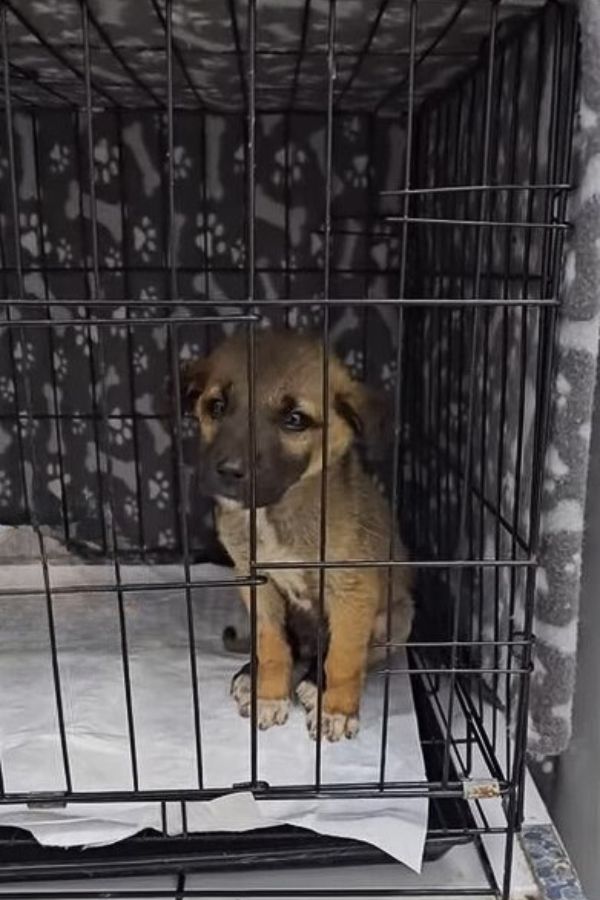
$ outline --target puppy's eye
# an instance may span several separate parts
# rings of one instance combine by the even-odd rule
[[[309,416],[298,410],[291,410],[283,415],[281,424],[285,430],[298,432],[307,430],[312,425],[312,421]]]
[[[224,416],[226,409],[226,403],[224,399],[219,397],[216,397],[208,401],[207,406],[207,411],[211,418],[218,420]]]

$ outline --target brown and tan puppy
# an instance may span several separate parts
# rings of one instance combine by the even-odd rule
[[[319,561],[323,422],[322,385],[322,343],[309,337],[270,331],[257,334],[255,375],[257,563]],[[190,362],[181,378],[185,398],[199,421],[201,442],[200,477],[204,491],[215,498],[218,533],[240,575],[248,574],[250,480],[248,423],[247,352],[244,334],[227,339],[206,359]],[[329,363],[329,401],[326,550],[327,561],[387,560],[389,552],[391,516],[388,504],[362,466],[358,446],[380,427],[381,405],[363,385],[354,381],[340,361],[332,356]],[[361,689],[368,664],[385,659],[385,649],[374,645],[387,639],[388,571],[384,568],[326,569],[324,603],[328,632],[324,671],[322,734],[331,741],[357,735]],[[293,687],[293,641],[314,657],[318,617],[319,579],[318,568],[264,569],[269,581],[257,588],[258,724],[263,729],[287,721]],[[406,641],[412,624],[411,571],[397,566],[392,573],[392,641]],[[295,689],[306,711],[309,733],[316,736],[315,665]],[[234,679],[231,690],[242,716],[250,715],[250,677],[247,665]],[[399,541],[394,557],[407,558]],[[243,601],[249,606],[250,590],[243,588]]]

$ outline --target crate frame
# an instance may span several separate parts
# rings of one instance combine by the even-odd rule
[[[406,89],[406,151],[397,213],[384,216],[399,232],[398,296],[362,299],[331,297],[332,248],[335,235],[346,227],[333,216],[332,181],[336,107],[352,83],[370,49],[387,4],[382,0],[350,80],[336,93],[336,3],[330,0],[326,44],[327,79],[325,169],[323,301],[312,298],[264,300],[258,296],[256,250],[257,0],[247,0],[247,48],[241,46],[234,4],[229,4],[245,96],[247,192],[245,202],[247,265],[246,300],[219,300],[219,307],[232,307],[227,315],[201,312],[204,301],[183,300],[192,315],[136,316],[136,312],[157,304],[132,299],[110,300],[103,298],[93,151],[95,110],[91,38],[92,29],[111,47],[86,2],[80,0],[81,15],[85,130],[89,171],[91,271],[89,297],[75,300],[31,300],[27,295],[19,229],[19,205],[13,123],[19,96],[10,59],[9,15],[27,21],[11,2],[0,3],[0,38],[3,60],[4,109],[10,182],[17,294],[0,301],[5,316],[1,324],[24,343],[27,330],[80,325],[105,331],[116,322],[110,313],[125,304],[128,315],[118,323],[126,328],[162,325],[167,329],[175,405],[172,424],[178,474],[177,501],[184,579],[159,586],[184,589],[188,614],[199,787],[195,790],[149,792],[139,789],[127,648],[125,597],[130,592],[156,586],[123,582],[121,567],[124,558],[114,521],[105,389],[106,368],[102,338],[97,345],[97,407],[95,412],[103,517],[108,535],[105,554],[113,561],[114,585],[92,589],[117,595],[134,789],[97,794],[73,790],[63,709],[50,569],[43,524],[36,510],[30,485],[24,478],[29,520],[37,536],[44,586],[37,593],[45,600],[66,790],[58,795],[14,794],[5,791],[0,768],[0,804],[34,804],[157,800],[160,804],[210,799],[223,793],[203,788],[200,723],[192,612],[192,588],[243,586],[250,588],[251,668],[254,683],[249,748],[252,775],[248,787],[258,798],[427,796],[436,807],[447,800],[463,804],[470,767],[463,762],[477,750],[485,761],[489,782],[495,784],[506,810],[506,845],[503,884],[496,884],[487,861],[488,886],[477,891],[508,899],[514,837],[522,824],[529,681],[532,667],[534,593],[544,455],[547,434],[562,247],[568,227],[566,205],[570,182],[570,133],[559,134],[560,124],[573,118],[576,84],[576,23],[572,11],[554,4],[560,36],[555,38],[556,53],[570,55],[566,85],[561,67],[554,65],[552,95],[553,144],[555,179],[550,183],[514,184],[495,185],[490,174],[496,58],[504,43],[498,38],[498,4],[491,2],[488,37],[479,64],[485,74],[484,120],[480,178],[475,185],[444,184],[422,186],[415,152],[429,137],[428,114],[464,88],[460,81],[417,108],[415,94],[418,0],[408,0],[410,23],[409,67],[406,83],[394,86],[394,94]],[[247,331],[250,459],[256,460],[255,408],[256,329],[266,311],[291,305],[321,306],[323,358],[323,405],[327,411],[332,309],[346,306],[387,305],[396,311],[396,372],[404,371],[407,318],[424,310],[442,316],[458,309],[469,352],[459,362],[467,373],[467,433],[475,429],[478,341],[494,308],[537,309],[540,345],[530,526],[526,539],[519,534],[518,513],[509,526],[514,537],[510,558],[485,558],[482,547],[469,555],[394,561],[392,534],[389,558],[376,561],[328,560],[326,541],[327,495],[327,412],[324,429],[319,558],[314,561],[264,562],[257,559],[255,472],[252,464],[249,573],[217,582],[192,579],[193,554],[184,503],[183,412],[180,399],[178,331],[188,324],[235,324]],[[517,578],[524,577],[524,621],[507,641],[461,640],[458,602],[446,642],[418,637],[410,642],[412,677],[424,686],[439,727],[446,729],[441,741],[438,778],[422,784],[390,783],[385,778],[385,725],[381,745],[381,776],[378,782],[336,786],[323,783],[321,772],[321,723],[319,719],[313,784],[274,788],[259,780],[256,689],[256,592],[272,569],[285,567],[317,569],[319,576],[319,610],[324,618],[325,574],[330,568],[409,567],[450,580],[456,575],[458,597],[464,593],[463,580],[469,570],[509,570],[514,597]],[[439,227],[473,229],[477,235],[470,297],[465,297],[415,296],[407,289],[411,228],[435,226],[434,258],[445,252]],[[486,236],[500,227],[511,234],[540,229],[544,234],[541,295],[516,299],[482,295]],[[178,284],[174,158],[174,66],[189,78],[173,37],[173,0],[165,0],[164,14],[156,4],[165,32],[168,229],[165,270],[169,281],[168,301],[181,300]],[[515,706],[508,712],[516,727],[503,762],[481,712],[484,674],[491,676],[496,687],[504,676]],[[547,198],[544,221],[532,220],[532,202],[527,221],[493,218],[494,193],[540,192]],[[394,393],[392,508],[398,510],[405,477],[402,468],[403,418],[416,418],[396,377]],[[22,377],[23,395],[15,395],[15,412],[22,457],[36,470],[31,387],[27,371]],[[461,479],[459,533],[468,532],[475,467],[473,444],[467,440]],[[478,801],[483,825],[462,820],[462,836],[474,838],[485,860],[482,836],[493,832]],[[450,196],[454,214],[444,218],[420,209],[433,194]],[[14,864],[0,878],[47,877],[51,868]],[[469,724],[464,752],[456,749],[451,725],[459,707]],[[468,660],[468,652],[488,644],[496,663],[487,670]],[[460,196],[477,197],[477,217],[458,214]],[[51,319],[53,306],[73,307],[73,319]],[[451,29],[468,0],[461,0],[444,26]],[[391,668],[387,659],[384,722],[388,711]],[[440,699],[439,681],[448,677],[449,689],[445,708]],[[203,891],[186,891],[184,871],[178,897],[204,896]],[[181,867],[203,868],[200,850]],[[471,696],[471,679],[478,677],[479,709]],[[290,108],[293,104],[304,48],[303,37]],[[62,594],[91,589],[85,584],[59,590]],[[93,863],[83,860],[76,871],[94,871]],[[0,588],[0,596],[19,596],[19,590]],[[322,681],[324,647],[319,647],[318,666]],[[424,896],[444,896],[443,890],[425,890]],[[515,702],[507,683],[518,682]],[[500,727],[495,709],[492,728],[495,736]],[[311,2],[305,0],[303,35]],[[315,892],[290,892],[289,896],[312,896]],[[42,900],[49,892],[24,894]],[[95,897],[93,890],[68,895]],[[482,511],[486,500],[481,489],[478,503]],[[123,870],[115,852],[114,870]],[[365,225],[371,235],[376,217]],[[54,86],[42,85],[42,90],[57,93]],[[362,890],[343,894],[362,897]]]

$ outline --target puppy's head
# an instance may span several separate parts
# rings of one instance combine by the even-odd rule
[[[288,333],[262,332],[256,336],[255,367],[256,502],[259,507],[275,504],[297,482],[321,471],[324,424],[322,377],[322,346],[319,340]],[[200,464],[200,481],[207,494],[249,506],[250,470],[249,418],[246,341],[244,335],[236,335],[223,342],[208,358],[190,362],[184,368],[181,381],[185,408],[193,411],[199,422],[201,443]],[[353,444],[375,433],[382,416],[379,400],[363,385],[354,381],[337,358],[331,356],[329,364],[328,464],[332,466],[346,455]]]

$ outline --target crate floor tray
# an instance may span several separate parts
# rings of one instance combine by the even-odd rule
[[[193,834],[170,836],[148,829],[115,845],[93,848],[40,847],[31,834],[21,829],[0,828],[0,881],[57,877],[81,877],[82,873],[92,876],[126,876],[136,874],[155,874],[177,871],[196,871],[273,868],[295,866],[320,866],[389,863],[390,857],[372,845],[347,839],[322,835],[290,825],[239,833]],[[467,801],[437,798],[430,801],[424,861],[436,860],[454,845],[471,841],[474,822]],[[428,780],[437,782],[441,777],[443,737],[420,676],[413,676],[412,684],[420,735],[423,742],[423,754]],[[457,774],[452,766],[450,776],[454,780]]]

